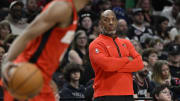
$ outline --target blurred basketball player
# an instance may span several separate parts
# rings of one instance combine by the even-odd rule
[[[8,52],[7,59],[6,57],[5,62],[2,68],[2,76],[4,80],[8,82],[9,78],[7,75],[8,73],[9,68],[10,68],[15,65],[14,64],[22,62],[30,62],[36,64],[41,70],[43,74],[44,80],[44,85],[42,90],[39,95],[35,96],[32,100],[31,98],[30,101],[55,101],[55,99],[52,88],[50,87],[49,82],[51,81],[52,75],[55,71],[57,69],[59,62],[61,56],[62,59],[64,53],[68,47],[73,37],[74,30],[76,29],[77,21],[77,12],[81,9],[87,4],[89,0],[54,0],[48,4],[44,9],[41,14],[36,17],[36,18],[12,44]],[[4,101],[13,101],[14,99],[5,93]]]

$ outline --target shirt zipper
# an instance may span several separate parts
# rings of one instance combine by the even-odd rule
[[[119,48],[114,38],[113,41],[115,43],[119,56],[121,57],[120,49]]]

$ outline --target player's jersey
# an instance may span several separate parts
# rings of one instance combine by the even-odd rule
[[[49,92],[48,88],[49,88],[48,84],[51,79],[53,74],[56,70],[58,67],[60,60],[60,58],[62,58],[64,53],[69,46],[73,38],[74,34],[77,24],[77,15],[76,10],[73,3],[73,0],[65,0],[63,1],[71,2],[73,6],[73,20],[72,24],[65,28],[54,27],[49,30],[40,36],[33,40],[29,42],[27,46],[24,51],[20,54],[14,62],[16,63],[30,61],[28,62],[34,63],[42,70],[44,78],[45,83],[45,87],[43,88],[43,92]],[[59,0],[57,1],[61,1],[63,0]],[[47,8],[46,6],[45,9]]]

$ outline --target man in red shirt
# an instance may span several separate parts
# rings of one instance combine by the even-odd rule
[[[77,12],[81,9],[87,4],[89,0],[54,0],[48,4],[41,13],[35,19],[24,31],[13,43],[10,48],[8,52],[7,57],[5,60],[5,63],[2,68],[2,78],[8,82],[9,78],[7,75],[9,71],[8,67],[9,68],[10,68],[15,65],[13,64],[16,63],[27,62],[34,63],[41,71],[43,75],[44,83],[43,87],[40,93],[32,99],[28,99],[28,100],[33,101],[55,101],[55,99],[52,88],[50,87],[49,82],[51,81],[53,73],[55,72],[58,67],[59,61],[61,57],[62,59],[64,53],[68,47],[73,37],[77,24]],[[13,98],[9,95],[5,94],[4,101],[13,101]]]
[[[123,39],[118,38],[116,32],[117,23],[117,19],[113,11],[109,10],[105,10],[101,15],[100,24],[102,29],[102,33],[90,44],[89,49],[90,60],[95,73],[95,78],[93,87],[94,89],[94,95],[95,101],[133,101],[133,97],[132,95],[134,94],[133,87],[133,83],[132,72],[135,72],[142,69],[143,67],[143,62],[141,57],[140,54],[135,51],[135,49],[129,40]]]

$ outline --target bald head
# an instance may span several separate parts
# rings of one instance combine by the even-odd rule
[[[118,24],[127,24],[125,20],[123,19],[119,19],[118,22]]]
[[[111,35],[116,34],[117,23],[117,19],[115,13],[111,10],[105,10],[105,11],[101,13],[101,16],[100,23],[103,33],[105,33]]]
[[[118,34],[123,35],[128,33],[128,29],[127,22],[123,19],[119,19],[118,21],[117,30]]]
[[[127,28],[127,22],[123,19],[119,19],[118,22],[118,28],[122,26],[126,26]]]
[[[101,19],[102,17],[115,16],[116,17],[115,13],[111,10],[105,10],[105,11],[101,13]]]

